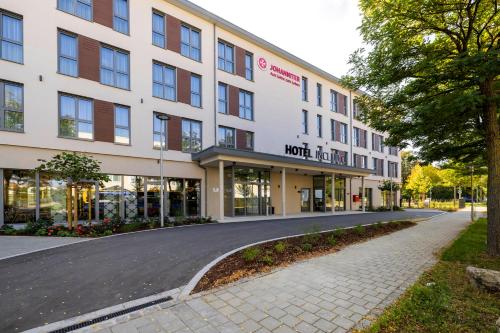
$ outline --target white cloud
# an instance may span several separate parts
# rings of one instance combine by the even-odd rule
[[[356,49],[361,46],[361,38],[356,28],[362,23],[357,0],[256,0],[248,1],[226,0],[190,0],[198,5],[293,54],[334,75],[339,77],[347,73],[349,67],[347,63],[349,55]]]

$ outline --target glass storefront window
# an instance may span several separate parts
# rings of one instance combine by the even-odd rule
[[[122,187],[122,176],[116,175],[110,175],[111,180],[102,184],[100,188],[99,195],[99,212],[100,218],[111,218],[116,215],[120,215],[120,199]]]
[[[147,217],[158,218],[160,215],[160,193],[161,189],[160,182],[160,177],[151,177],[147,179]]]
[[[338,211],[345,211],[346,209],[345,193],[346,183],[346,179],[344,178],[336,178],[335,183],[335,193],[336,191],[335,198],[335,210]]]
[[[40,175],[40,218],[45,219],[50,219],[57,223],[63,223],[67,221],[66,201],[67,197],[66,196],[66,181],[61,181],[55,180],[46,175]]]
[[[35,219],[36,211],[36,187],[34,175],[28,171],[20,170],[4,170],[4,218],[6,223],[23,223]]]
[[[124,176],[123,196],[124,208],[124,219],[131,220],[136,218],[140,218],[144,216],[144,177],[128,176]]]
[[[266,210],[270,205],[270,171],[261,169],[252,168],[230,167],[225,170],[225,191],[224,195],[225,201],[225,216],[234,216],[266,215]],[[234,172],[234,182],[232,177]]]
[[[166,190],[168,197],[169,216],[171,217],[184,216],[184,185],[182,179],[169,178],[167,181],[167,185]]]
[[[201,180],[187,179],[185,188],[186,206],[186,216],[197,216],[201,215]]]

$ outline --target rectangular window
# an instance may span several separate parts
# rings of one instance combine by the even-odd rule
[[[218,86],[218,112],[220,113],[227,114],[228,112],[228,89],[227,85],[223,83],[219,83]]]
[[[21,17],[4,12],[0,10],[0,49],[1,59],[19,63],[23,63],[23,21]]]
[[[302,77],[302,86],[301,84],[302,90],[302,101],[308,101],[308,79],[306,77]]]
[[[336,91],[332,90],[330,90],[330,111],[334,112],[338,112],[338,95]]]
[[[308,134],[308,111],[304,110],[302,110],[302,134]]]
[[[191,74],[191,105],[195,107],[200,107],[202,106],[201,87],[201,78],[199,75]]]
[[[340,142],[346,144],[348,143],[348,125],[344,123],[340,123]]]
[[[389,161],[388,164],[388,177],[393,178],[397,178],[398,176],[398,163]]]
[[[176,100],[176,72],[175,68],[157,63],[153,63],[153,96],[164,99],[174,101]]]
[[[384,152],[384,147],[383,143],[384,139],[383,136],[373,133],[372,134],[372,150],[379,152]]]
[[[197,61],[201,61],[201,32],[197,29],[183,24],[181,27],[181,54],[187,57]]]
[[[100,69],[101,83],[107,85],[128,90],[130,86],[129,71],[129,53],[120,50],[105,46],[101,46],[101,54]]]
[[[336,140],[335,125],[336,121],[332,119],[331,120],[330,122],[331,126],[331,140],[334,141]]]
[[[230,148],[234,149],[235,147],[235,129],[221,126],[219,126],[219,146],[227,148]]]
[[[86,20],[91,21],[92,19],[92,0],[58,0],[58,9],[77,16]]]
[[[218,68],[225,71],[230,73],[234,73],[234,47],[231,45],[221,41],[219,41],[218,44]]]
[[[389,154],[394,156],[398,156],[398,148],[396,147],[389,147]]]
[[[182,122],[182,151],[188,153],[193,153],[201,151],[202,147],[202,123],[198,121],[183,119]]]
[[[239,117],[243,119],[252,120],[253,120],[253,93],[242,90],[240,90],[239,95]]]
[[[321,115],[317,115],[317,135],[320,139],[322,136],[322,117]]]
[[[362,111],[359,105],[356,101],[353,101],[353,118],[357,119],[358,120],[362,120]]]
[[[367,156],[355,154],[353,154],[354,162],[354,167],[361,168],[367,168],[367,160],[368,162]]]
[[[245,56],[245,78],[250,81],[253,80],[253,55],[249,53],[246,53]]]
[[[165,48],[166,46],[166,32],[165,15],[161,13],[154,11],[153,10],[152,17],[152,41],[153,45],[160,46],[158,47]]]
[[[252,132],[247,132],[249,131],[245,132],[245,149],[249,150],[253,150],[254,148],[254,133]]]
[[[91,140],[93,139],[93,104],[92,100],[75,96],[63,94],[59,94],[59,134],[61,137]]]
[[[127,107],[115,105],[115,142],[120,144],[129,145],[130,143],[130,109]]]
[[[129,34],[129,11],[128,0],[114,0],[113,11],[113,26],[115,31],[125,34]]]
[[[347,165],[348,163],[348,152],[344,151],[336,150],[337,149],[333,149],[331,150],[332,156],[332,163],[338,165]]]
[[[59,73],[75,77],[78,77],[78,41],[77,36],[65,32],[59,31],[59,56],[58,67]]]
[[[373,168],[377,176],[384,176],[384,165],[383,160],[377,158],[373,158]]]
[[[153,113],[153,147],[157,149],[160,149],[161,142],[163,144],[163,148],[166,149],[166,141],[167,125],[167,121],[162,121],[157,117],[157,113]]]
[[[0,130],[9,130],[22,132],[24,128],[23,86],[19,84],[1,81],[0,82]]]
[[[344,100],[343,110],[343,114],[348,115],[348,107],[349,103],[348,98],[347,96],[343,96]]]
[[[322,85],[319,83],[317,83],[317,106],[322,106]]]

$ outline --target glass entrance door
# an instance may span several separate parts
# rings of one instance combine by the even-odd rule
[[[302,188],[301,191],[301,212],[310,212],[311,210],[311,204],[310,195],[311,189],[309,188]]]
[[[250,168],[231,167],[225,169],[225,207],[227,203],[225,211],[226,216],[238,216],[267,215],[270,204],[270,172],[266,170]]]
[[[313,211],[316,212],[324,212],[326,207],[325,202],[325,176],[313,176]]]

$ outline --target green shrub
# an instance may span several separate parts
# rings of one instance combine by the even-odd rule
[[[260,255],[261,251],[258,247],[251,247],[243,250],[242,257],[244,261],[248,262],[252,262],[256,260],[259,255]]]
[[[36,234],[38,230],[43,229],[47,229],[53,225],[53,221],[51,220],[39,219],[35,221],[33,220],[29,220],[26,225],[25,229],[26,233],[31,234]]]
[[[334,246],[337,244],[337,240],[334,234],[330,234],[327,239],[328,244],[333,247]]]
[[[37,230],[35,233],[36,236],[47,236],[48,232],[47,233],[47,229],[42,228],[42,229]]]
[[[343,229],[337,228],[339,229],[336,229],[333,233],[337,238],[340,237],[346,233],[347,232]]]
[[[374,225],[376,229],[381,229],[383,227],[383,223],[382,222],[378,222]]]
[[[61,237],[70,237],[71,235],[71,233],[69,231],[65,230],[59,230],[56,235],[56,236]]]
[[[277,243],[276,243],[274,247],[275,251],[278,253],[282,253],[286,250],[287,246],[287,244],[285,242],[281,241]]]
[[[111,236],[113,234],[112,230],[105,230],[102,234],[102,236]]]
[[[359,235],[361,235],[365,233],[365,227],[361,225],[357,225],[354,229],[355,233]]]
[[[13,235],[17,234],[17,230],[12,226],[8,224],[4,224],[1,228],[0,226],[0,234],[9,235]]]
[[[312,251],[313,247],[313,245],[309,243],[305,242],[307,243],[302,243],[301,245],[301,249],[304,251],[308,252]]]
[[[274,261],[271,255],[266,254],[265,256],[261,257],[260,261],[267,265],[271,266],[272,265]]]

